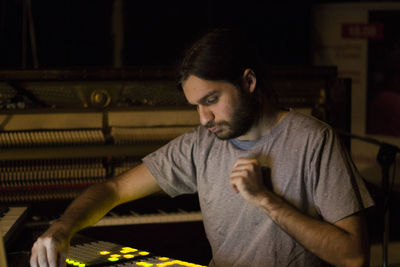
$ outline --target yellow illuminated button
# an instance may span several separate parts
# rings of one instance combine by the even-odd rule
[[[77,266],[79,267],[85,267],[87,265],[83,263],[82,263]]]
[[[134,255],[130,254],[126,254],[122,256],[125,258],[130,259],[130,258],[134,258]]]
[[[102,255],[107,255],[111,253],[112,252],[106,251],[100,251],[99,254]]]
[[[144,251],[140,251],[139,254],[143,256],[149,255],[151,253]]]
[[[108,260],[114,262],[119,260],[119,258],[115,257],[111,257],[109,258],[108,259]]]
[[[162,261],[166,261],[170,259],[167,257],[159,257],[158,259]]]
[[[127,253],[135,252],[139,250],[129,247],[123,247],[120,252],[124,254]]]
[[[118,258],[122,256],[119,254],[113,254],[109,256],[112,258]]]
[[[137,262],[136,265],[147,267],[153,266],[153,264],[146,262]]]
[[[79,266],[80,262],[74,262],[73,265],[75,266]]]
[[[128,250],[133,252],[138,250],[137,249],[129,247],[123,247],[122,250]]]

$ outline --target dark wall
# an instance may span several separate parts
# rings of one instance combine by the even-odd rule
[[[309,39],[309,18],[312,1],[303,1],[279,3],[273,3],[269,1],[214,1],[210,0],[206,1],[165,1],[159,0],[145,1],[124,0],[124,37],[123,66],[142,65],[167,65],[177,63],[185,47],[202,32],[214,27],[238,27],[244,29],[253,35],[261,45],[263,57],[271,64],[306,64],[310,62]],[[32,11],[35,30],[39,68],[71,68],[79,66],[113,66],[113,42],[111,31],[112,0],[59,0],[55,1],[47,0],[33,1],[32,0]],[[23,0],[0,0],[0,69],[17,69],[22,67],[22,40],[23,24],[22,20]],[[27,68],[33,68],[31,49],[27,38]]]
[[[111,60],[112,42],[110,38],[111,2],[111,0],[86,1],[72,0],[59,0],[61,1],[42,0],[38,1],[32,0],[32,12],[36,38],[37,51],[39,66],[43,68],[62,67],[67,67],[77,65],[99,65],[110,64]],[[1,5],[0,36],[1,40],[0,45],[0,68],[21,68],[23,35],[23,0],[2,0]],[[26,42],[27,46],[27,67],[32,69],[32,57],[30,43],[28,33]]]

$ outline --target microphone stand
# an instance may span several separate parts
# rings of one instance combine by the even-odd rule
[[[390,220],[389,211],[390,191],[389,178],[390,168],[392,164],[394,164],[396,157],[396,153],[400,153],[400,148],[394,145],[379,141],[375,139],[367,137],[363,137],[349,133],[341,131],[342,130],[336,130],[337,133],[351,138],[357,139],[373,144],[380,146],[377,157],[377,161],[381,168],[382,179],[383,199],[383,222],[382,245],[382,261],[383,259],[382,267],[388,267],[388,248],[389,240]]]

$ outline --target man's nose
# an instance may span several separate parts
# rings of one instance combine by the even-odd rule
[[[200,119],[200,121],[203,126],[207,124],[209,122],[213,120],[214,120],[214,116],[211,110],[206,106],[198,105],[198,111]]]

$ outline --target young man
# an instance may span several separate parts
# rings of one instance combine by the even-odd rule
[[[74,201],[61,218],[56,222],[37,240],[32,249],[31,266],[55,266],[64,262],[71,237],[80,229],[92,225],[116,205],[163,190],[173,197],[180,194],[198,192],[207,236],[211,244],[213,256],[209,266],[322,266],[328,263],[340,266],[367,266],[369,259],[369,250],[363,209],[372,205],[372,201],[336,136],[328,125],[315,119],[291,110],[279,109],[275,102],[273,94],[264,82],[262,69],[253,48],[247,45],[246,39],[230,30],[216,30],[207,34],[188,51],[180,69],[179,84],[189,102],[197,107],[202,125],[178,138],[143,159],[143,164],[121,176],[92,187]]]

